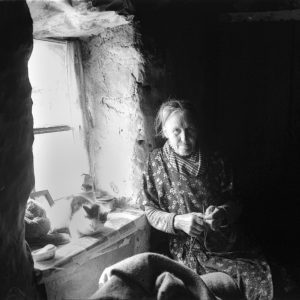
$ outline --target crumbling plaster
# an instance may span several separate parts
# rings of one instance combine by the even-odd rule
[[[94,179],[96,190],[102,190],[131,204],[136,204],[141,188],[142,171],[149,151],[154,146],[154,136],[153,125],[155,110],[152,101],[152,92],[147,92],[149,84],[144,85],[144,75],[145,61],[140,46],[139,30],[131,16],[122,16],[113,11],[104,11],[100,8],[92,7],[90,2],[82,1],[74,1],[70,3],[64,0],[59,2],[47,1],[43,2],[27,0],[33,20],[33,33],[35,38],[75,38],[79,41],[82,57],[80,70],[81,102],[84,121],[85,142],[89,158],[90,172]]]
[[[81,43],[84,80],[85,81],[87,114],[87,140],[89,152],[91,172],[94,177],[96,189],[105,191],[119,198],[126,198],[128,203],[135,204],[141,187],[142,170],[149,150],[153,144],[153,132],[151,133],[145,124],[149,122],[149,118],[143,114],[140,104],[139,85],[144,81],[144,59],[139,50],[137,30],[132,23],[107,30],[98,36],[87,39]]]
[[[93,7],[89,1],[75,1],[70,5],[70,1],[64,0],[57,1],[47,0],[43,1],[35,0],[26,0],[33,20],[33,33],[35,38],[67,38],[95,36],[103,32],[106,28],[110,28],[128,23],[131,17],[125,17],[120,15],[115,11],[101,11],[95,7]]]

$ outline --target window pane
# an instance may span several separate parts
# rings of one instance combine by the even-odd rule
[[[49,126],[66,124],[67,125],[71,125],[71,119],[69,98],[66,60],[67,50],[67,44],[62,42],[54,42],[34,40],[34,45],[32,55],[29,62],[29,76],[32,87],[33,110],[34,126],[35,128]]]
[[[82,180],[81,174],[85,172],[85,163],[83,149],[79,147],[75,147],[72,131],[62,131],[64,132],[48,133],[35,135],[35,138],[33,146],[35,181],[35,191],[47,189],[53,198],[54,199],[64,196],[70,195],[80,191]]]

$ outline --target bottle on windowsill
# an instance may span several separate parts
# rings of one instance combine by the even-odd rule
[[[91,175],[87,174],[82,174],[83,178],[83,182],[81,186],[82,194],[82,195],[86,197],[92,201],[94,202],[95,200],[95,195],[93,186],[93,179]]]

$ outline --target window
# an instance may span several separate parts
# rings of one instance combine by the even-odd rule
[[[32,90],[34,129],[34,140],[33,149],[35,181],[35,191],[44,190],[48,190],[54,199],[79,192],[81,187],[83,173],[88,173],[88,161],[83,141],[82,118],[82,114],[80,108],[79,88],[77,84],[75,69],[75,45],[71,42],[49,41],[34,40],[33,52],[28,65],[30,82],[32,86]]]

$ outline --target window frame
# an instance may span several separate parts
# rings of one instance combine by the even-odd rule
[[[84,159],[85,168],[81,173],[90,174],[90,161],[87,149],[86,140],[86,133],[84,124],[85,120],[84,115],[85,110],[84,105],[85,101],[84,86],[82,64],[80,48],[77,40],[65,40],[50,38],[48,39],[34,39],[34,40],[52,43],[62,44],[66,44],[66,59],[65,63],[67,79],[67,91],[68,95],[67,99],[70,112],[71,121],[66,124],[60,124],[48,126],[33,127],[33,134],[36,135],[72,131],[74,146],[82,148],[85,155]],[[38,192],[35,185],[32,192]]]

